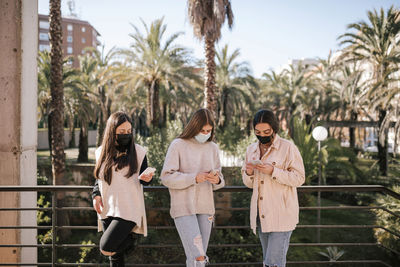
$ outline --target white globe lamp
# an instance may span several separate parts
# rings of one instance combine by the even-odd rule
[[[313,129],[312,134],[313,138],[317,141],[323,141],[327,138],[328,134],[328,132],[326,128],[322,126],[318,126]]]

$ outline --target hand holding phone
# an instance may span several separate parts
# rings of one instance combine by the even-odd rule
[[[145,182],[149,182],[152,178],[152,177],[154,174],[156,170],[155,168],[151,167],[147,167],[141,174],[139,177],[139,179],[145,181]]]
[[[219,183],[220,179],[218,173],[220,172],[217,170],[211,170],[207,176],[206,181],[207,179],[210,183],[215,184]]]
[[[258,165],[262,165],[263,164],[261,160],[250,160],[250,162],[249,163],[256,166]]]

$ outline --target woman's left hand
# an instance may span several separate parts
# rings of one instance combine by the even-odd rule
[[[264,164],[260,165],[256,165],[256,169],[260,171],[261,173],[271,175],[274,169],[274,167],[272,165],[268,164]]]
[[[145,181],[145,182],[149,182],[152,178],[154,174],[155,173],[149,173],[151,174],[146,174],[148,175],[144,174],[140,175],[139,179]]]
[[[214,175],[211,173],[210,173],[206,176],[206,180],[210,182],[212,184],[218,184],[220,181],[219,172],[218,172]]]

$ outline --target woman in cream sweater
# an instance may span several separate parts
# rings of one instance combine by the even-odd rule
[[[242,170],[242,176],[244,184],[248,187],[253,189],[250,210],[250,225],[255,234],[257,228],[263,251],[263,258],[264,266],[273,267],[284,267],[286,264],[286,254],[288,249],[290,237],[298,222],[299,208],[296,188],[302,185],[305,180],[305,173],[302,158],[298,149],[291,141],[282,138],[278,136],[279,124],[274,114],[268,110],[261,110],[256,113],[253,121],[254,131],[258,139],[256,143],[251,144],[247,149],[245,161]]]
[[[133,243],[135,234],[140,234],[147,235],[147,229],[145,208],[142,184],[148,185],[152,179],[153,173],[146,174],[142,173],[147,167],[146,150],[142,147],[134,143],[132,132],[132,124],[128,114],[121,112],[115,112],[109,118],[105,130],[102,145],[96,151],[96,166],[94,172],[96,183],[93,190],[93,206],[98,214],[99,224],[99,231],[103,230],[103,234],[100,241],[100,250],[104,255],[109,256],[110,262],[110,266],[124,266],[124,253],[129,246]]]
[[[210,111],[206,109],[201,109],[196,111],[184,129],[181,135],[170,144],[161,174],[161,180],[164,185],[169,188],[171,203],[170,213],[173,218],[184,248],[186,256],[186,266],[189,267],[205,266],[208,261],[206,254],[215,211],[213,195],[213,191],[222,188],[225,183],[221,171],[218,146],[212,141],[214,136],[214,120]]]

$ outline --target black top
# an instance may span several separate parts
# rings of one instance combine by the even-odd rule
[[[92,194],[92,198],[96,197],[101,195],[99,188],[98,181],[98,179],[94,179],[96,180],[93,189]],[[142,164],[140,168],[139,175],[148,167],[147,159],[146,155],[143,160]],[[151,180],[148,182],[141,180],[140,181],[141,184],[146,186],[150,184],[151,184],[152,180]]]

